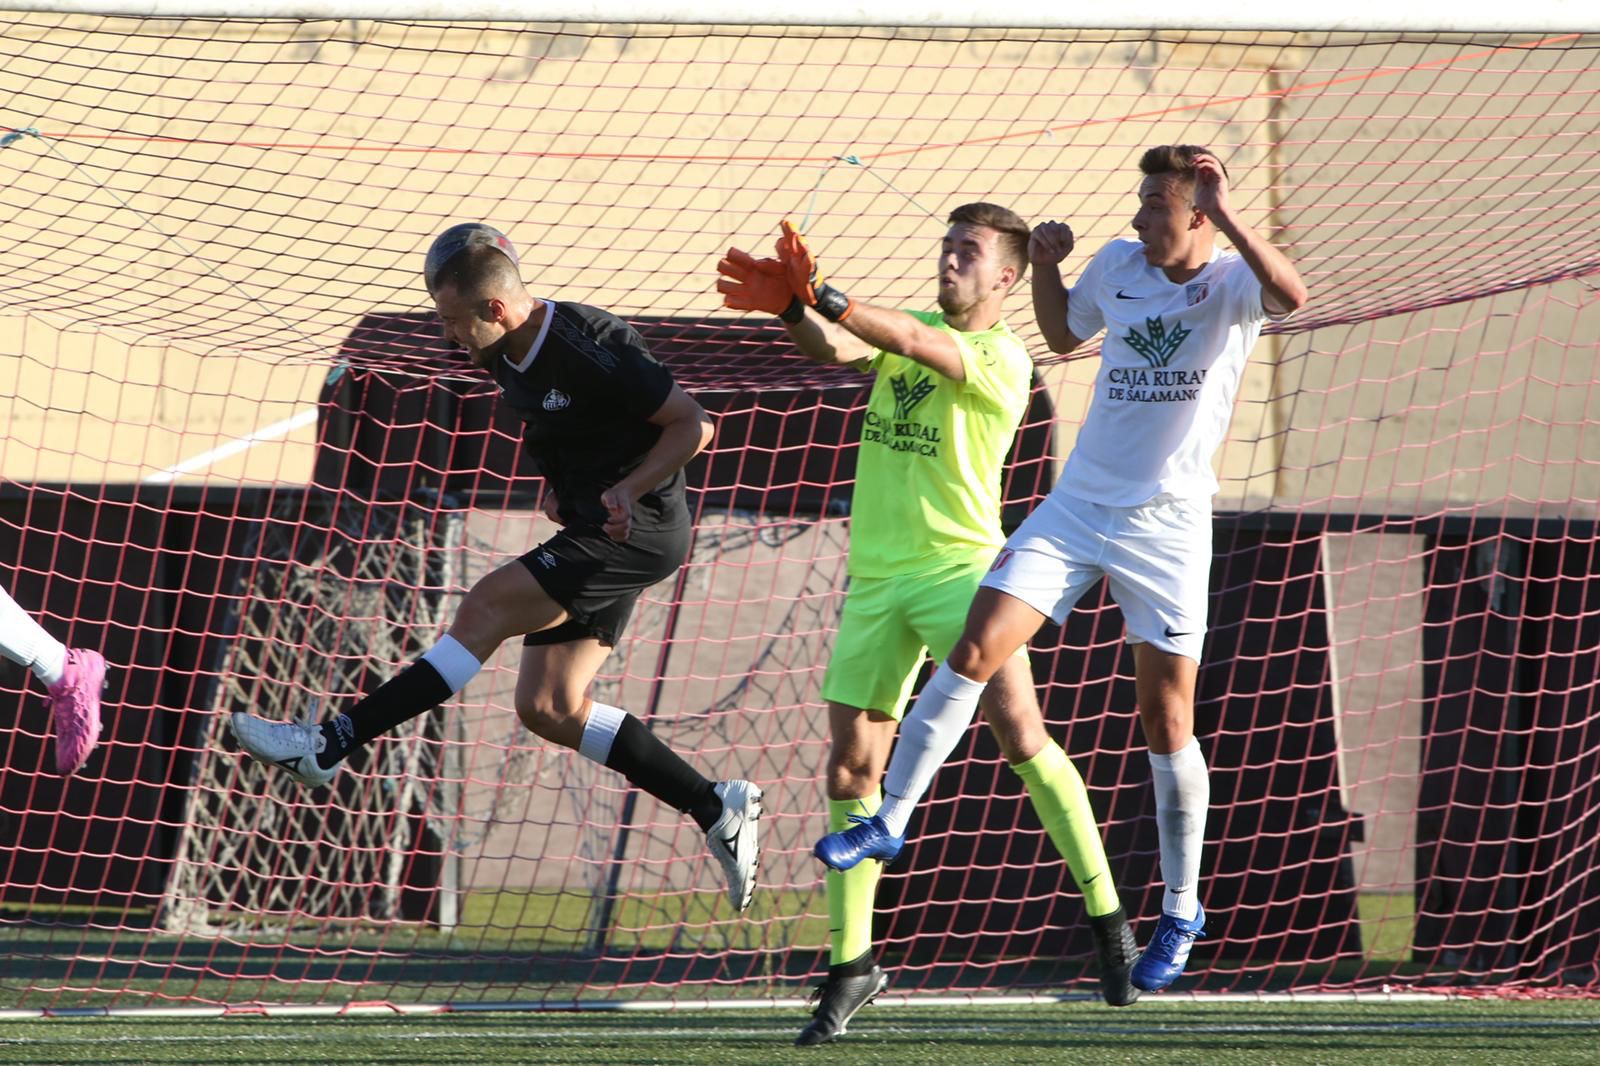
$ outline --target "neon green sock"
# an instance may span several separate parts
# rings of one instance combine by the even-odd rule
[[[1062,748],[1051,740],[1035,757],[1012,768],[1024,781],[1037,814],[1084,896],[1087,913],[1093,918],[1109,914],[1121,906],[1109,868],[1096,820],[1082,779]]]
[[[875,861],[866,861],[845,872],[827,871],[825,881],[831,932],[830,965],[838,965],[855,960],[872,949],[872,925],[874,896],[883,864]],[[850,827],[846,816],[853,814],[870,816],[878,811],[882,801],[881,789],[866,796],[852,800],[828,800],[830,831],[838,831]]]

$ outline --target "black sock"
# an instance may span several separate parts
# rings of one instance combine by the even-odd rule
[[[830,980],[837,980],[854,977],[863,976],[870,972],[874,964],[871,949],[856,958],[841,964],[830,965],[828,975]]]
[[[411,665],[342,714],[322,723],[321,728],[327,742],[324,751],[317,756],[319,766],[326,769],[343,759],[353,751],[393,728],[436,707],[449,699],[453,691],[434,666],[424,658]]]
[[[722,813],[722,802],[714,791],[714,783],[705,778],[651,732],[634,715],[626,715],[613,740],[605,765],[617,771],[638,787],[671,806],[691,816],[703,831],[708,831]]]

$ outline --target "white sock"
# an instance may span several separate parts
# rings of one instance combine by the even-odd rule
[[[0,654],[13,661],[28,667],[47,686],[54,686],[63,676],[67,647],[52,637],[2,589],[0,589]]]
[[[985,683],[974,681],[957,673],[946,664],[940,664],[901,724],[884,783],[884,801],[878,813],[894,836],[904,836],[912,812],[931,784],[936,772],[949,757],[972,721]]]
[[[579,748],[580,754],[601,766],[605,766],[616,735],[627,716],[624,710],[592,701]]]
[[[447,633],[431,648],[420,657],[429,662],[451,688],[452,693],[460,693],[482,668],[482,663],[463,645]]]
[[[1184,748],[1170,754],[1149,753],[1155,793],[1161,869],[1166,886],[1162,911],[1188,921],[1196,917],[1199,905],[1197,891],[1205,822],[1209,804],[1209,777],[1206,763],[1197,740],[1192,739]]]

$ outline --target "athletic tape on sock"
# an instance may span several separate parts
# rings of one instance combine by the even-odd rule
[[[624,710],[593,701],[580,743],[579,751],[581,755],[602,766],[606,765],[615,738],[627,715]]]
[[[450,688],[452,694],[460,692],[482,668],[482,663],[456,639],[447,634],[421,656],[435,669]]]

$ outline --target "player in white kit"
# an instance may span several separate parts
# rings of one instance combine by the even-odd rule
[[[1052,221],[1035,227],[1029,247],[1036,317],[1050,350],[1068,353],[1103,330],[1101,362],[1088,415],[1054,490],[1006,542],[974,598],[962,637],[926,686],[904,723],[884,782],[885,800],[876,817],[845,830],[855,850],[869,856],[903,835],[911,812],[970,723],[984,684],[1049,617],[1060,623],[1086,590],[1104,575],[1123,613],[1135,658],[1137,699],[1154,779],[1164,897],[1158,928],[1131,973],[1132,984],[1149,992],[1165,988],[1180,976],[1205,922],[1197,888],[1209,788],[1206,763],[1193,733],[1195,684],[1205,630],[1211,546],[1211,498],[1219,488],[1210,462],[1226,431],[1244,366],[1265,321],[1297,311],[1308,295],[1295,266],[1232,211],[1222,164],[1206,148],[1180,145],[1150,148],[1140,160],[1139,207],[1132,224],[1137,240],[1113,240],[1098,252],[1069,291],[1058,267],[1074,247],[1071,229]],[[1215,247],[1220,232],[1236,250]]]

